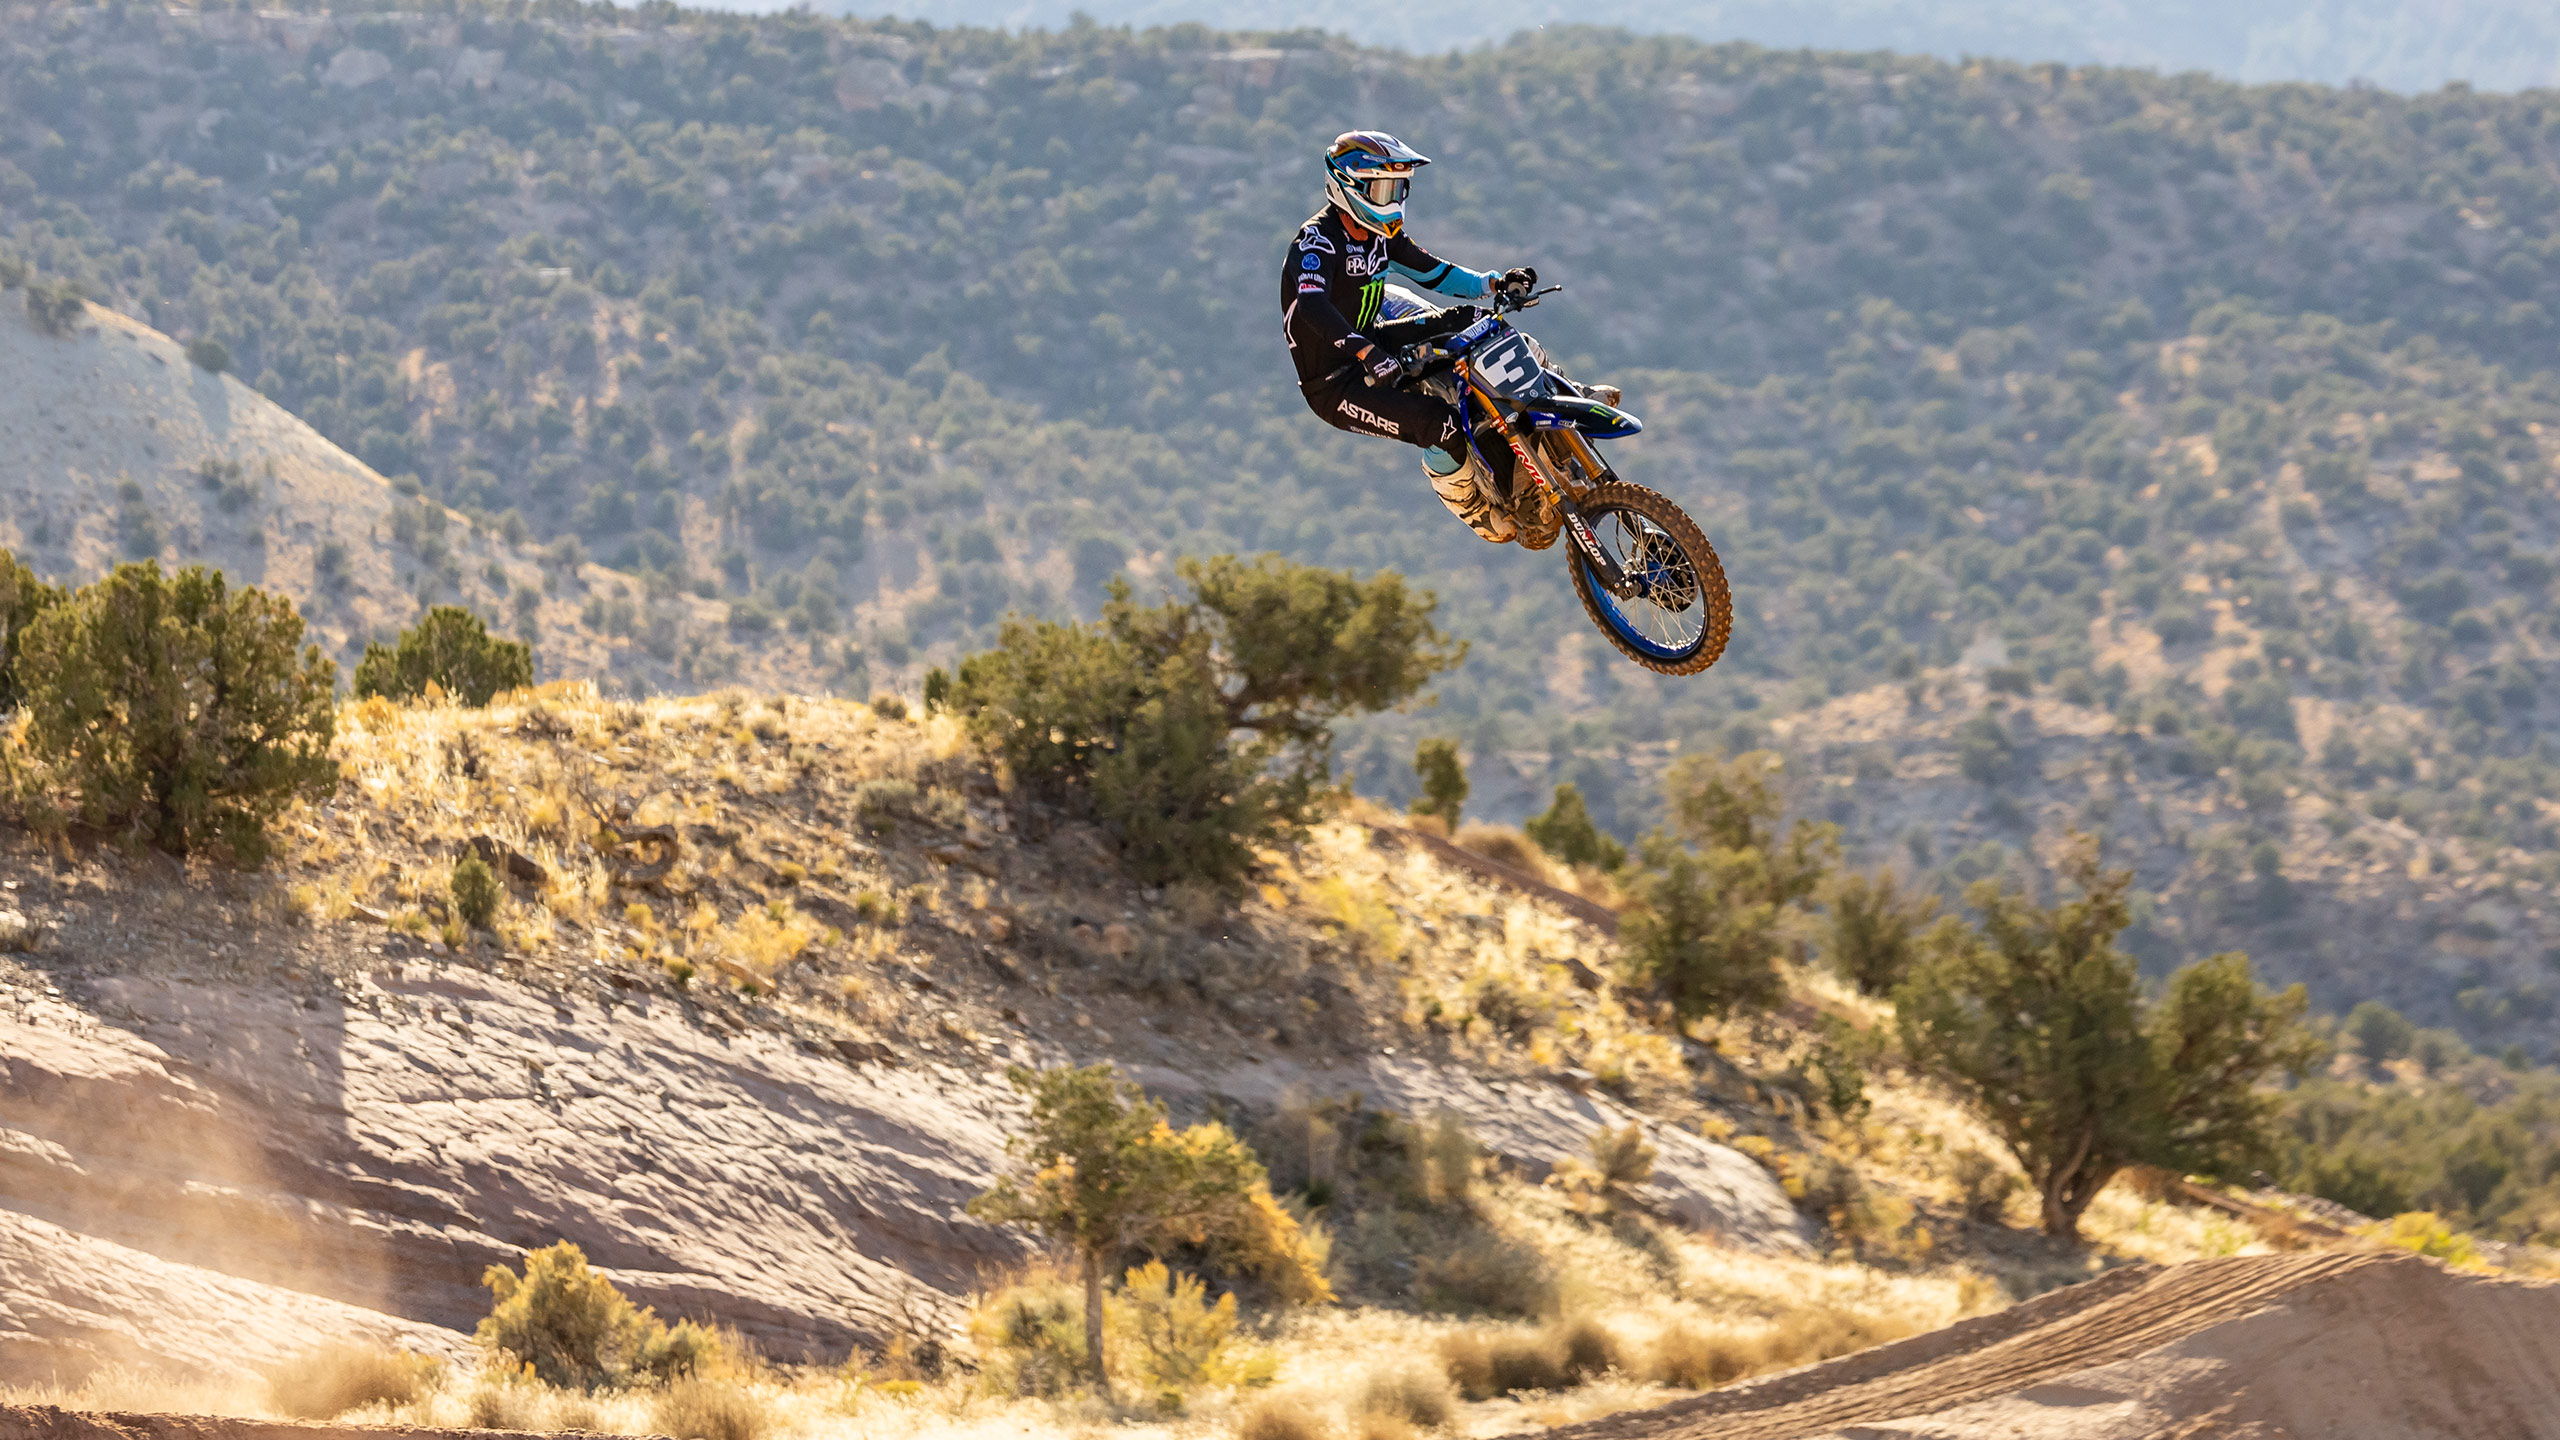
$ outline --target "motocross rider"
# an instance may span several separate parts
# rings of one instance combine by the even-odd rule
[[[1398,440],[1422,448],[1424,467],[1444,505],[1486,540],[1499,543],[1514,538],[1514,520],[1495,503],[1494,481],[1470,450],[1460,408],[1430,394],[1397,386],[1404,373],[1397,351],[1415,342],[1464,329],[1485,313],[1472,303],[1436,310],[1402,287],[1386,284],[1390,272],[1457,301],[1479,300],[1501,293],[1525,296],[1536,287],[1536,271],[1525,265],[1498,274],[1461,268],[1424,251],[1404,231],[1404,210],[1412,175],[1430,160],[1383,131],[1352,131],[1339,135],[1325,154],[1327,206],[1304,224],[1287,251],[1281,290],[1284,327],[1304,398],[1317,415],[1340,429]]]

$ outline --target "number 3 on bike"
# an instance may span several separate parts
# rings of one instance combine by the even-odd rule
[[[1595,443],[1634,435],[1642,429],[1613,386],[1576,384],[1555,367],[1542,346],[1511,318],[1563,287],[1538,288],[1534,269],[1475,272],[1430,255],[1404,233],[1403,214],[1413,174],[1429,159],[1381,132],[1347,132],[1326,155],[1328,206],[1299,230],[1281,276],[1284,327],[1309,408],[1339,428],[1421,447],[1425,471],[1444,504],[1486,540],[1542,551],[1564,536],[1568,572],[1587,614],[1617,649],[1648,669],[1672,675],[1702,672],[1720,657],[1731,631],[1731,597],[1718,556],[1692,519],[1667,497],[1617,477]],[[1390,276],[1460,303],[1439,308]]]

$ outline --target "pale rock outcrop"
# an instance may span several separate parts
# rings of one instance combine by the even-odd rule
[[[473,1353],[466,1335],[342,1303],[170,1261],[7,1210],[0,1210],[0,1376],[74,1383],[94,1368],[108,1364],[218,1376],[250,1376],[327,1338],[404,1349],[461,1363]]]

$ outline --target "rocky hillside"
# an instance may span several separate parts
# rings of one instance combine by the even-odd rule
[[[1770,1171],[1700,1127],[1720,1105],[1759,1130],[1774,1122],[1730,1063],[1649,1030],[1607,982],[1608,940],[1575,913],[1442,862],[1426,842],[1340,820],[1242,905],[1129,885],[1096,837],[1071,826],[1028,841],[945,717],[918,723],[831,701],[605,701],[580,685],[486,712],[359,705],[341,720],[346,796],[287,825],[288,853],[267,875],[241,875],[0,840],[0,903],[36,925],[34,948],[6,961],[0,1044],[7,1304],[0,1358],[18,1380],[136,1359],[237,1374],[307,1339],[314,1318],[360,1306],[368,1334],[466,1330],[487,1305],[481,1271],[566,1236],[641,1301],[736,1327],[773,1355],[827,1360],[905,1332],[947,1337],[960,1298],[1030,1254],[1023,1240],[961,1214],[998,1166],[1016,1104],[1001,1067],[1112,1058],[1187,1110],[1256,1114],[1327,1097],[1411,1117],[1447,1112],[1532,1181],[1606,1125],[1642,1118],[1661,1152],[1643,1202],[1669,1225],[1747,1251],[1808,1257],[1812,1230]],[[444,880],[470,840],[508,858],[513,890],[490,939],[449,926]]]
[[[57,334],[38,329],[25,306],[0,303],[0,544],[55,583],[83,584],[124,560],[154,558],[169,566],[200,563],[295,599],[322,647],[350,667],[369,640],[389,638],[432,603],[463,603],[534,644],[538,675],[591,674],[631,689],[742,676],[770,684],[812,683],[821,672],[790,645],[729,636],[725,607],[692,596],[652,596],[646,580],[594,564],[574,549],[538,550],[521,529],[479,522],[389,481],[232,376],[200,368],[172,339],[108,309],[87,305]]]

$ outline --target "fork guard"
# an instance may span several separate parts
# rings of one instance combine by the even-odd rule
[[[1554,395],[1520,402],[1525,417],[1533,428],[1543,430],[1571,429],[1594,438],[1611,439],[1627,437],[1642,432],[1642,422],[1632,415],[1601,402],[1578,396]]]

